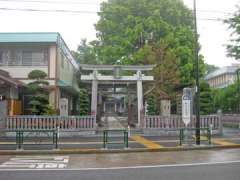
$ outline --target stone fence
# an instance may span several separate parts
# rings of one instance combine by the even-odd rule
[[[240,114],[223,114],[222,118],[223,126],[229,127],[233,127],[240,128]]]
[[[143,127],[144,131],[148,131],[155,130],[159,131],[164,130],[164,131],[168,130],[169,131],[173,131],[182,128],[186,127],[185,126],[182,120],[182,117],[177,115],[172,115],[170,116],[145,116],[144,118]],[[209,127],[211,126],[214,131],[218,133],[222,133],[222,117],[219,113],[219,115],[211,115],[201,116],[200,119],[200,127],[203,128]],[[187,127],[191,128],[195,128],[196,120],[195,116],[194,118],[193,116],[191,121]]]
[[[67,117],[59,116],[9,116],[5,118],[6,128],[7,130],[24,129],[29,130],[40,129],[38,130],[45,129],[54,129],[58,128],[61,130],[96,130],[96,117],[94,116],[65,116]]]

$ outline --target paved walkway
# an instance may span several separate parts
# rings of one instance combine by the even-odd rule
[[[113,116],[109,116],[105,117],[105,127],[106,125],[105,129],[124,129],[124,127],[123,126],[117,118]]]

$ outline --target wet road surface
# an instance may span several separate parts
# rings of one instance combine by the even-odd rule
[[[189,165],[166,167],[142,167],[119,169],[102,169],[80,170],[64,170],[58,171],[54,170],[48,171],[44,170],[38,171],[10,171],[0,172],[0,178],[6,180],[30,180],[28,179],[42,180],[95,180],[93,179],[100,180],[157,180],[155,179],[164,180],[240,180],[239,168],[240,170],[240,162],[228,162],[230,163],[219,164]]]
[[[28,180],[32,179],[37,180],[60,180],[58,179],[80,180],[84,179],[88,180],[119,180],[130,179],[143,180],[159,179],[168,180],[186,180],[190,179],[195,180],[240,180],[240,149],[230,149],[226,150],[210,150],[171,152],[133,153],[123,154],[99,154],[79,155],[59,156],[61,155],[43,156],[0,156],[0,180]],[[64,166],[60,164],[64,162]],[[30,164],[32,166],[25,166]]]

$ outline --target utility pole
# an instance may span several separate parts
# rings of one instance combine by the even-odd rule
[[[198,45],[198,38],[197,25],[197,21],[196,4],[196,0],[194,0],[194,41],[195,39],[194,45],[195,43],[194,47],[195,67],[195,77],[196,81],[195,96],[195,101],[196,119],[196,144],[199,145],[200,145],[200,96],[199,79],[199,67],[198,50],[199,52]]]
[[[240,106],[239,102],[240,98],[239,100],[240,96],[240,86],[239,77],[239,73],[240,69],[237,69],[236,73],[237,71],[237,100],[238,98],[237,111],[239,114],[240,110]]]

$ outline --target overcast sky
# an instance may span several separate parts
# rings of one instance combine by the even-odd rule
[[[82,11],[77,13],[43,12],[20,11],[12,10],[0,10],[0,32],[60,32],[70,49],[76,50],[78,44],[83,37],[89,40],[89,41],[95,39],[95,33],[94,25],[99,19],[96,13],[91,13],[99,11],[100,6],[98,5],[104,0],[0,0],[0,8],[21,9],[40,9],[45,10],[60,9],[76,11]],[[201,52],[204,56],[207,63],[222,66],[230,65],[236,61],[227,57],[226,56],[226,49],[223,45],[227,44],[230,38],[230,31],[227,30],[227,26],[217,19],[225,19],[230,16],[236,9],[235,5],[240,4],[240,0],[197,0],[198,18],[198,29],[200,36],[200,42],[202,46]],[[192,9],[193,0],[184,0],[185,4]]]

